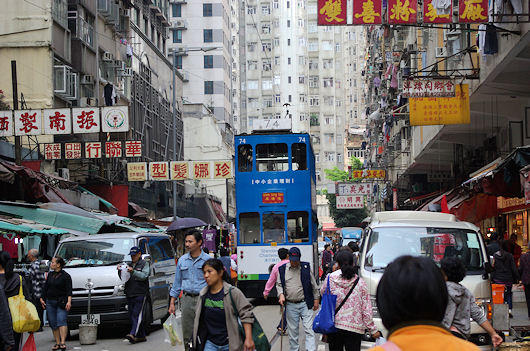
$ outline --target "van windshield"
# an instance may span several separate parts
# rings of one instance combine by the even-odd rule
[[[437,263],[445,257],[457,257],[461,259],[466,267],[467,274],[482,274],[484,258],[481,251],[479,233],[471,230],[448,228],[420,227],[387,227],[383,228],[374,228],[366,245],[366,252],[364,264],[367,269],[373,271],[383,271],[386,266],[396,258],[403,255],[421,256],[430,257]]]
[[[118,239],[92,240],[79,240],[61,243],[57,255],[63,258],[66,263],[66,267],[85,266],[98,266],[116,264],[124,261],[130,261],[129,251],[131,247],[135,246],[133,239],[120,238]]]

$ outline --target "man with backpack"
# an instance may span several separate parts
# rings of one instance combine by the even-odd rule
[[[299,322],[302,321],[304,330],[306,336],[305,345],[307,351],[315,351],[316,347],[314,333],[312,328],[313,320],[313,312],[319,308],[319,290],[317,285],[309,263],[300,261],[301,253],[297,247],[292,247],[289,251],[289,262],[283,265],[278,268],[278,276],[276,286],[279,298],[279,303],[286,308],[286,314],[290,347],[290,351],[299,351]]]

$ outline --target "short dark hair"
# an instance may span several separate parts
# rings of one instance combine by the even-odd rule
[[[463,280],[466,275],[466,270],[465,266],[461,260],[457,257],[445,257],[440,262],[441,268],[446,276],[448,281],[458,283]]]
[[[330,247],[330,244],[325,244],[324,247],[324,249],[328,249],[326,248]]]
[[[426,257],[400,256],[387,266],[377,288],[377,306],[384,325],[388,330],[404,322],[429,321],[441,322],[445,314],[448,298],[446,283],[440,270],[432,259]]]
[[[7,251],[0,251],[0,265],[4,270],[6,279],[10,279],[13,276],[14,272],[14,263],[10,255]]]
[[[287,248],[282,248],[278,249],[278,255],[281,260],[283,260],[287,258],[289,252]]]
[[[201,232],[197,230],[191,230],[185,234],[185,239],[188,236],[192,235],[197,242],[202,241],[203,241],[203,238]]]
[[[58,263],[61,268],[63,268],[64,267],[66,263],[64,259],[63,258],[59,256],[55,256],[54,258],[55,258],[57,265]]]
[[[349,241],[347,245],[353,252],[357,252],[361,249],[359,249],[359,245],[355,242],[353,241]]]
[[[501,249],[504,251],[510,252],[511,246],[512,245],[510,241],[508,240],[502,240],[501,245]]]

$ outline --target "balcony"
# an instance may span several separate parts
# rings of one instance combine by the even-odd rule
[[[68,4],[67,0],[53,0],[52,5],[52,12],[51,10],[53,20],[54,20],[58,23],[65,28],[68,28]]]
[[[94,30],[93,26],[84,20],[83,18],[79,17],[77,11],[68,11],[68,26],[74,38],[80,39],[84,43],[89,47],[94,48]]]

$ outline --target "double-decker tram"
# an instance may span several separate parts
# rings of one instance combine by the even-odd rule
[[[235,177],[238,272],[238,287],[249,297],[261,297],[273,265],[279,261],[277,252],[280,247],[290,248],[296,246],[301,250],[301,260],[311,263],[316,278],[318,273],[317,222],[316,212],[315,161],[309,134],[278,133],[235,135]]]

